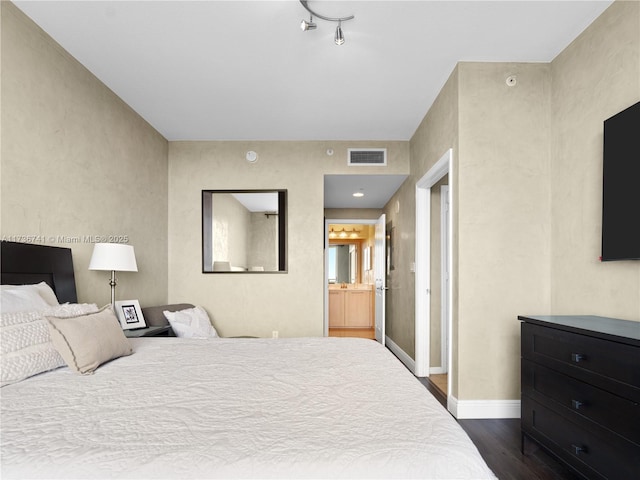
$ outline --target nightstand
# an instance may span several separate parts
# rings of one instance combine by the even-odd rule
[[[124,331],[125,336],[129,338],[150,337],[174,337],[175,335],[169,324],[164,326],[152,326],[144,328],[129,330]]]

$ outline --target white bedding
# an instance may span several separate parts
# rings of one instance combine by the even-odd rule
[[[446,411],[390,352],[372,340],[337,338],[271,339],[212,339],[144,338],[131,340],[135,353],[101,366],[93,376],[79,376],[65,367],[1,388],[1,478],[79,478],[182,479],[219,478],[381,478],[472,479],[495,478],[466,434]]]

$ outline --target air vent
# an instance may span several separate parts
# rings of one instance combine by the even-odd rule
[[[348,149],[348,166],[386,166],[387,162],[386,153],[387,153],[386,149],[362,148],[357,149]]]

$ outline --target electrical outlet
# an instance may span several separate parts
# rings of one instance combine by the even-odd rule
[[[273,338],[277,339],[279,336],[279,332],[277,330],[273,330],[275,331],[272,331],[272,338]]]

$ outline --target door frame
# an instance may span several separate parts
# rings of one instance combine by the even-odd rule
[[[441,207],[441,224],[441,245],[446,245],[448,248],[441,248],[441,316],[440,320],[441,324],[441,373],[448,373],[449,365],[449,359],[448,355],[449,349],[449,344],[448,340],[450,335],[449,316],[449,300],[450,294],[449,290],[450,276],[450,269],[449,255],[451,244],[449,240],[450,213],[449,196],[449,185],[443,185],[440,187]],[[447,228],[442,228],[444,224]],[[446,202],[441,200],[445,198]]]
[[[328,294],[329,290],[328,275],[328,257],[329,235],[329,224],[352,224],[375,225],[378,219],[325,219],[324,230],[324,246],[325,244],[324,253],[324,310],[323,333],[324,337],[328,337],[329,332],[328,305]]]
[[[454,282],[454,273],[452,269],[452,226],[453,196],[452,173],[453,169],[452,154],[452,149],[448,149],[436,163],[416,184],[416,238],[415,255],[416,261],[415,302],[415,375],[421,377],[428,377],[430,365],[430,316],[431,290],[430,285],[431,209],[431,188],[448,173],[450,178],[448,196],[449,203],[448,246],[447,264],[450,273],[449,278],[447,314],[447,324],[449,332],[447,343],[449,373],[448,378],[448,391],[450,396],[451,388],[452,344],[452,286]]]

